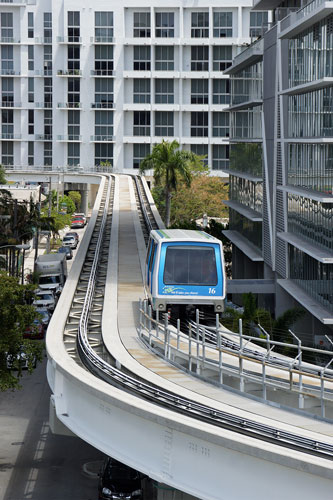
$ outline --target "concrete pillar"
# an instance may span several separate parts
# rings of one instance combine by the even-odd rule
[[[81,195],[81,204],[80,211],[87,215],[88,213],[88,196],[89,190],[87,189],[83,189],[80,191]]]

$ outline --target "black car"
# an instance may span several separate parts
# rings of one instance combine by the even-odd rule
[[[66,259],[72,259],[73,257],[73,253],[72,249],[68,246],[63,246],[59,248],[58,249],[57,253],[65,253],[66,255]]]
[[[100,476],[98,488],[99,500],[121,499],[122,500],[142,500],[142,494],[141,483],[142,475],[137,471],[121,463],[110,457],[108,457],[104,462],[103,466],[99,475]]]

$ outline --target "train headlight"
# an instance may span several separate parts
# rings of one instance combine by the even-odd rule
[[[219,305],[217,305],[216,308],[216,310],[221,310],[221,306]]]
[[[158,308],[159,306],[159,309],[163,309],[163,304],[159,304]]]

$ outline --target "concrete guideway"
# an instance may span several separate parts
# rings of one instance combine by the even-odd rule
[[[117,389],[92,376],[68,357],[61,340],[61,325],[64,321],[60,314],[57,322],[55,318],[50,324],[47,342],[49,356],[48,375],[58,416],[70,428],[84,439],[108,454],[148,474],[158,481],[167,483],[200,498],[214,499],[249,498],[264,499],[268,490],[272,499],[297,497],[299,485],[302,484],[302,497],[311,498],[316,493],[324,498],[328,495],[332,477],[332,467],[331,462],[244,436],[209,425],[156,406]],[[229,411],[243,412],[249,418],[247,411],[251,410],[253,418],[260,405],[244,399],[244,410],[239,410],[241,397],[237,398],[226,391],[215,390],[210,386],[186,376],[149,353],[140,344],[136,335],[138,297],[142,295],[141,272],[134,234],[139,232],[128,177],[122,176],[116,183],[115,193],[121,193],[121,202],[116,194],[119,205],[114,207],[111,241],[115,244],[110,250],[108,285],[105,296],[104,340],[112,351],[117,354],[118,363],[129,368],[149,380],[182,395],[190,395],[191,399],[207,400],[206,395],[220,394],[215,404],[221,407],[228,406],[218,401],[223,399],[233,406]],[[83,241],[59,304],[64,315],[75,289],[80,263],[78,259],[83,257],[88,244],[86,237]],[[279,411],[269,408],[258,413],[258,420],[276,419],[274,425],[290,429],[287,416],[283,417],[285,423],[278,422]],[[290,419],[298,421],[304,427],[292,431],[312,436],[316,434],[304,429],[311,428],[310,420],[293,415]],[[112,293],[116,296],[119,271],[118,325],[121,338],[120,342],[115,313],[118,305],[111,300]],[[279,492],[270,491],[273,478],[279,481]],[[257,481],[256,473],[260,475],[261,493],[257,491]],[[114,239],[119,227],[119,251]],[[141,365],[128,354],[127,350],[138,357]],[[144,250],[139,237],[140,255]],[[241,473],[243,486],[238,482]],[[186,380],[187,388],[182,387]]]

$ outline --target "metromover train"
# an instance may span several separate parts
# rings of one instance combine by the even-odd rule
[[[170,312],[173,318],[184,316],[190,317],[194,315],[197,308],[203,316],[212,316],[223,311],[226,291],[226,280],[225,275],[223,249],[221,241],[203,231],[174,229],[151,230],[147,251],[145,270],[145,289],[153,311]]]

